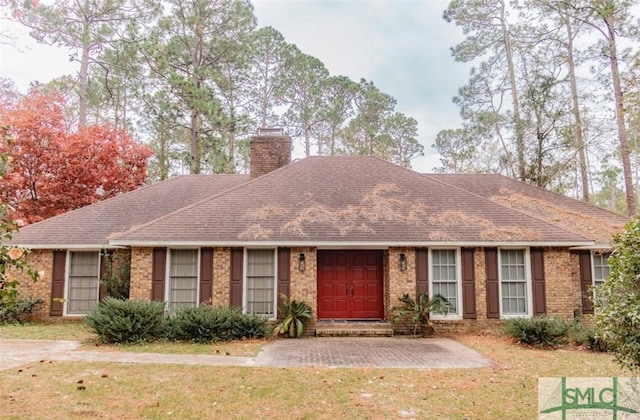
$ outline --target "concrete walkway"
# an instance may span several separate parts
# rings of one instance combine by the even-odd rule
[[[491,366],[491,362],[473,350],[451,339],[441,338],[418,339],[412,338],[327,338],[280,339],[270,342],[255,358],[247,357],[118,352],[79,350],[80,343],[75,341],[23,340],[8,340],[0,339],[0,370],[16,368],[25,364],[43,361],[80,361],[130,363],[205,365],[212,366],[306,367],[311,366],[338,367],[368,367],[425,369],[430,368],[475,368]]]

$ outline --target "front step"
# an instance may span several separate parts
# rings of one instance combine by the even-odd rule
[[[391,337],[394,333],[391,323],[386,321],[318,321],[316,328],[316,336],[321,337]]]

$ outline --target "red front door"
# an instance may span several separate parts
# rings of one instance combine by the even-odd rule
[[[318,319],[380,319],[384,317],[383,294],[383,251],[332,251],[318,250],[318,273],[317,277],[318,305]]]

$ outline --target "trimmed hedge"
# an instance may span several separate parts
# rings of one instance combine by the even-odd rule
[[[98,336],[103,343],[136,343],[156,340],[164,336],[166,328],[166,319],[164,311],[164,303],[139,300],[122,300],[110,297],[106,297],[100,304],[94,306],[85,318],[86,323]]]
[[[239,307],[209,306],[202,306],[182,309],[168,319],[168,337],[175,340],[205,343],[216,341],[226,341],[250,338],[261,338],[267,336],[269,328],[267,320],[263,317],[243,314]]]
[[[250,338],[261,338],[270,334],[271,328],[268,320],[263,317],[243,314],[239,307],[205,306],[189,308],[183,308],[173,315],[166,315],[164,303],[141,300],[124,300],[108,297],[99,304],[93,307],[85,319],[86,324],[97,334],[100,340],[105,343],[137,343],[165,339],[203,343],[215,341],[226,341]]]

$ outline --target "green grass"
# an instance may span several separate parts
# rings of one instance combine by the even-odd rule
[[[0,371],[0,410],[4,418],[39,418],[54,419],[107,418],[130,419],[199,418],[358,419],[434,418],[457,419],[526,419],[537,418],[537,378],[543,376],[631,376],[614,363],[611,355],[568,348],[556,350],[541,350],[522,347],[505,338],[489,336],[459,336],[459,341],[475,349],[493,361],[493,366],[479,369],[400,369],[348,368],[263,368],[166,365],[132,365],[101,363],[35,363],[19,369]]]

